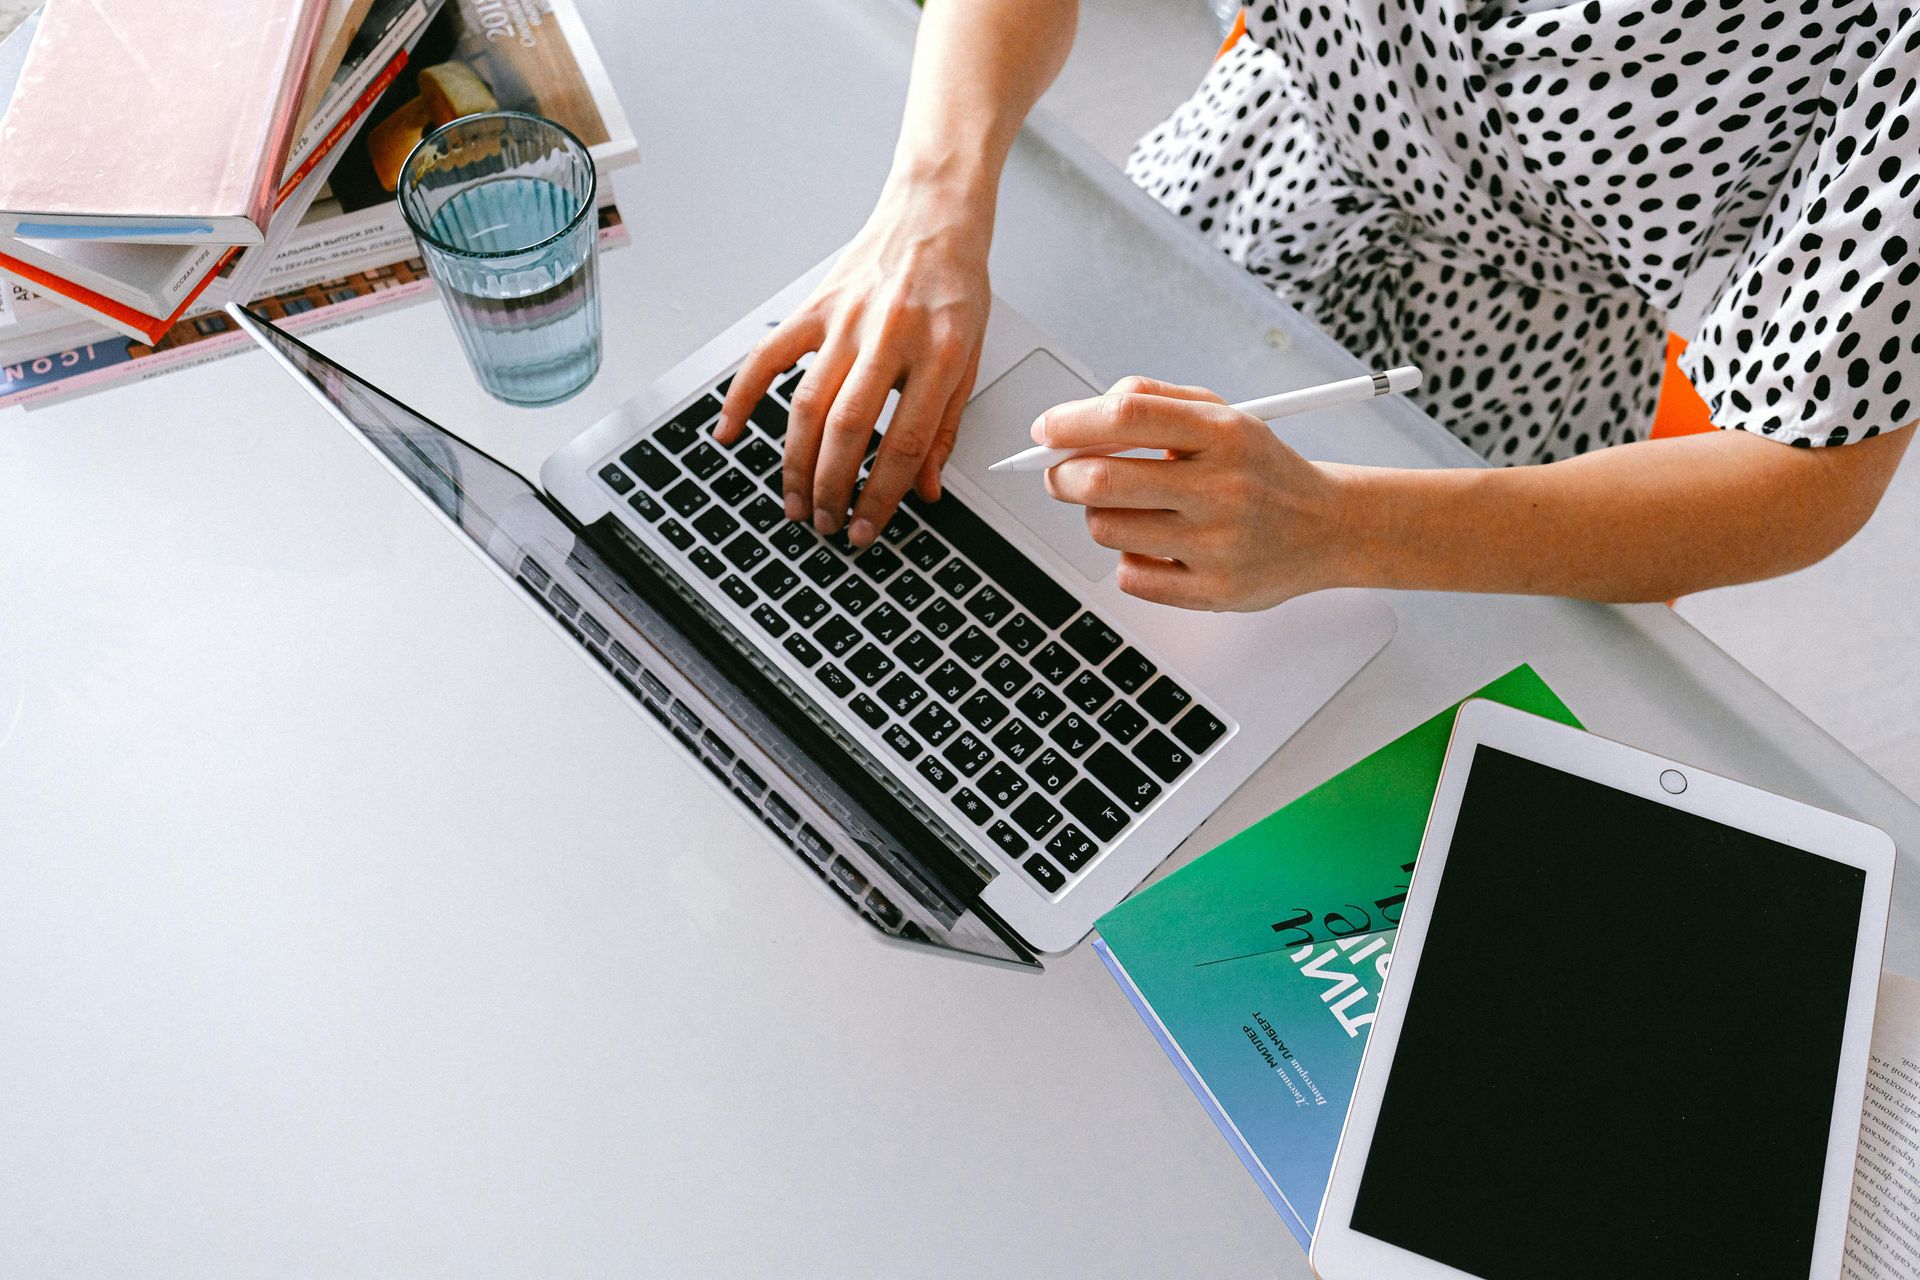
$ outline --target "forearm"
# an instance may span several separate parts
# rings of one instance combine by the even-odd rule
[[[1064,64],[1077,23],[1077,0],[927,0],[916,44],[911,79],[889,187],[916,185],[937,187],[953,213],[990,227],[999,177],[1021,123]]]
[[[1815,562],[1845,542],[1870,515],[1914,431],[1903,430],[1848,446],[1805,451],[1735,432],[1638,443],[1538,467],[1418,471],[1351,467],[1326,468],[1337,483],[1337,576],[1344,583],[1395,588],[1546,594],[1612,601],[1653,600],[1789,572]]]

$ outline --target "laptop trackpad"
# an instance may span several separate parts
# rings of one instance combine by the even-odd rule
[[[989,473],[990,463],[1033,446],[1028,430],[1039,414],[1055,405],[1102,394],[1045,350],[1036,349],[984,390],[975,394],[966,408],[949,468],[958,470],[1088,578],[1096,582],[1112,575],[1120,554],[1092,542],[1085,528],[1084,508],[1049,498],[1041,472]]]

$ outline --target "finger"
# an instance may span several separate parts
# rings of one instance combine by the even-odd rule
[[[813,477],[819,453],[822,424],[853,364],[856,351],[842,330],[828,337],[792,397],[784,449],[783,482],[785,513],[790,520],[805,520],[812,512]]]
[[[1110,509],[1087,510],[1086,519],[1089,536],[1099,545],[1123,552],[1165,560],[1180,560],[1192,552],[1193,535],[1189,525],[1172,512]]]
[[[1193,505],[1194,487],[1190,463],[1140,458],[1092,457],[1065,460],[1045,472],[1046,489],[1056,500],[1093,508],[1118,508],[1174,511]]]
[[[853,489],[877,420],[899,372],[891,362],[883,365],[875,355],[863,355],[846,379],[827,415],[812,479],[813,520],[815,529],[825,536],[835,533],[843,526],[852,501]]]
[[[1222,404],[1135,392],[1121,392],[1059,405],[1046,411],[1035,421],[1031,434],[1036,442],[1050,447],[1071,449],[1101,446],[1166,449],[1190,453],[1201,451],[1239,423],[1246,416]]]
[[[735,375],[724,402],[719,423],[714,434],[721,443],[731,444],[739,437],[752,410],[765,396],[774,379],[807,353],[816,349],[823,335],[823,323],[811,313],[801,313],[790,317],[757,344]]]
[[[1124,555],[1116,571],[1116,583],[1124,593],[1152,602],[1190,609],[1211,609],[1213,603],[1200,578],[1191,568],[1179,562],[1138,555]]]
[[[856,548],[868,546],[891,517],[918,472],[939,428],[938,417],[950,400],[955,368],[936,365],[918,367],[911,373],[853,510],[848,539]]]
[[[977,380],[982,350],[976,345],[965,371],[950,397],[943,413],[933,442],[914,482],[914,489],[922,499],[929,502],[939,501],[943,492],[941,473],[954,448],[961,419]]]
[[[1204,387],[1176,384],[1138,375],[1131,375],[1113,384],[1108,390],[1108,394],[1138,393],[1176,399],[1216,403],[1225,403],[1224,399],[1215,392]]]

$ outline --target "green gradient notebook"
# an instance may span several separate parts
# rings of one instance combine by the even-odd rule
[[[1394,933],[1452,731],[1457,703],[1101,917],[1094,947],[1218,1127],[1304,1247],[1309,1244],[1391,953]],[[1472,694],[1577,726],[1578,721],[1530,667],[1519,667]]]

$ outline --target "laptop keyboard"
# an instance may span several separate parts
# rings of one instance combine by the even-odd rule
[[[874,545],[857,552],[842,534],[827,538],[783,516],[782,442],[799,369],[784,375],[750,416],[750,429],[731,447],[711,439],[727,380],[602,466],[598,478],[652,528],[692,581],[709,580],[730,605],[735,625],[781,648],[807,675],[820,702],[841,705],[940,798],[956,828],[977,830],[1043,891],[1056,894],[1178,785],[1229,729],[1224,719],[952,495],[930,505],[910,495]]]

